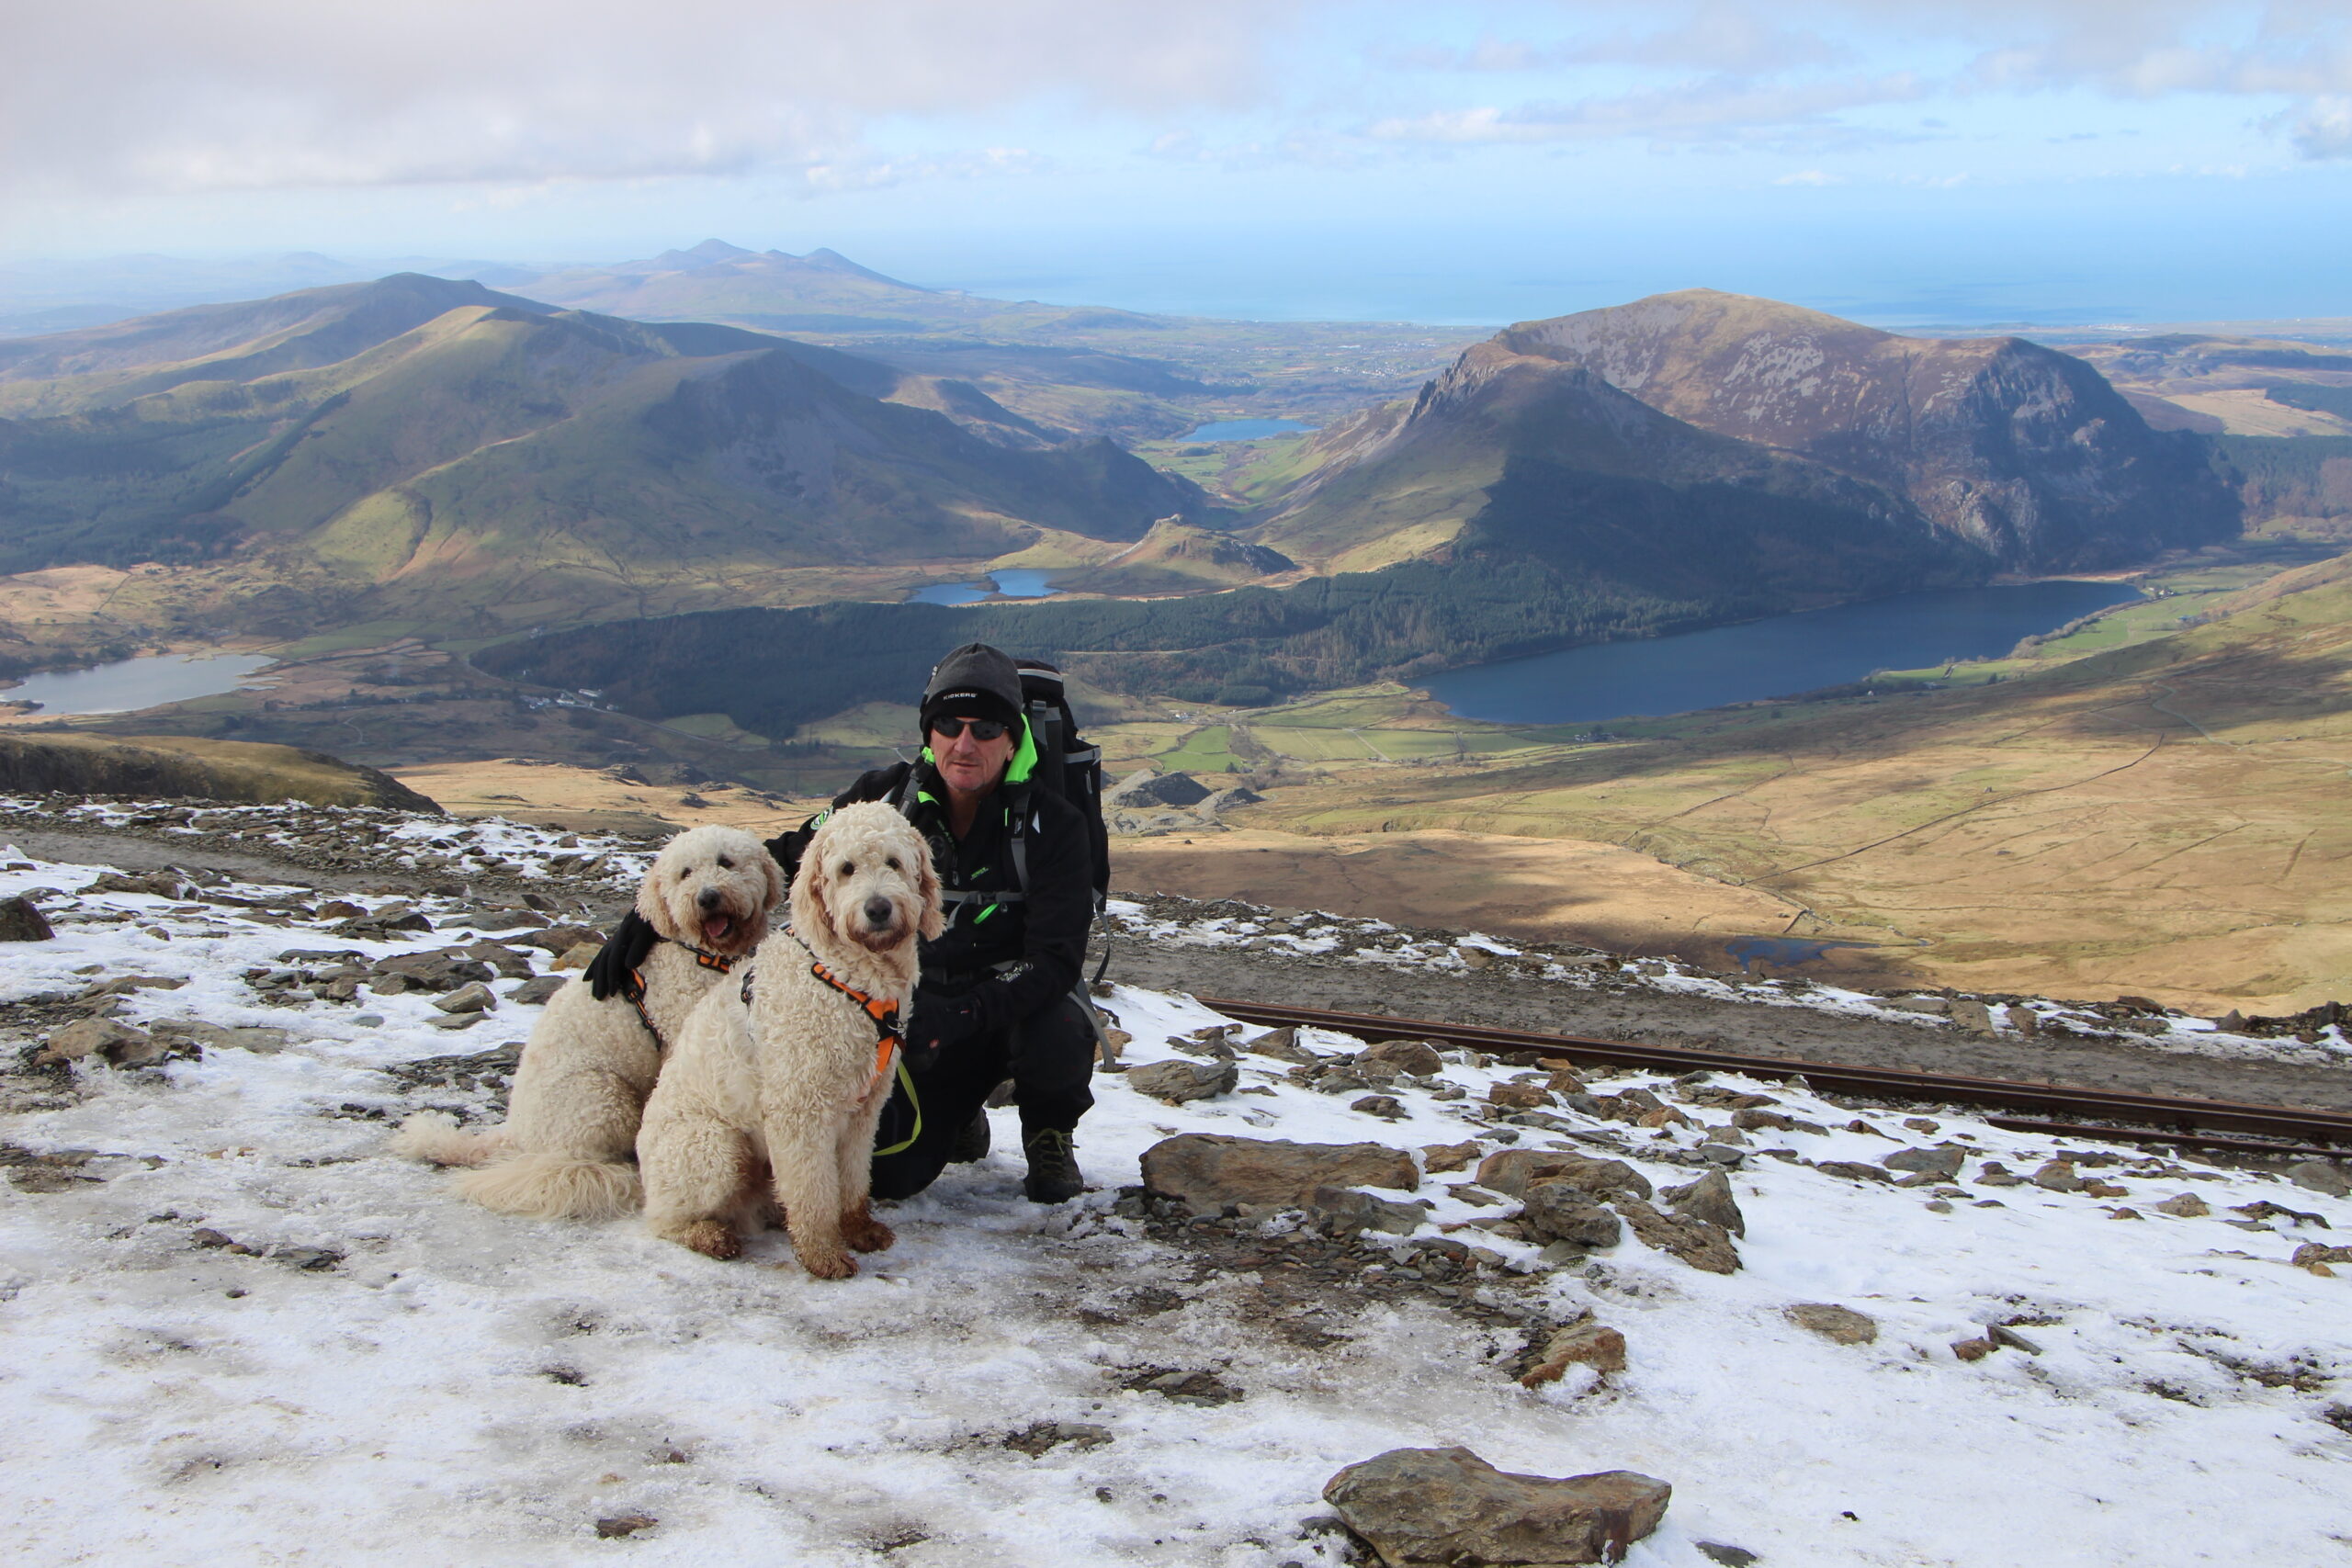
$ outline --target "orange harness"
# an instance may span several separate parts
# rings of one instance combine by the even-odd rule
[[[876,1059],[871,1077],[863,1091],[854,1098],[860,1102],[875,1092],[888,1076],[903,1035],[898,1002],[878,998],[841,980],[793,933],[787,932],[810,954],[809,971],[814,977],[858,1004],[876,1030]],[[747,970],[741,986],[741,998],[747,1006],[751,1002],[754,972]]]
[[[656,1043],[658,1055],[666,1058],[669,1044],[645,1006],[646,983],[639,969],[632,968],[621,987],[621,994],[631,1005]],[[683,947],[694,953],[698,967],[727,973],[740,961],[739,957],[713,953],[673,938],[660,938],[664,942]]]

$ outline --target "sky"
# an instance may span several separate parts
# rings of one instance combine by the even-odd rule
[[[2091,322],[2352,315],[2341,277],[2352,218],[2352,0],[2229,6],[2197,0],[1751,0],[1415,5],[1216,0],[1150,6],[1086,0],[12,0],[0,14],[0,266],[151,252],[201,258],[279,251],[544,264],[624,259],[711,237],[799,253],[825,244],[909,281],[1022,298],[1235,315],[1488,321],[1543,316],[1696,284],[1770,295],[1883,321]]]

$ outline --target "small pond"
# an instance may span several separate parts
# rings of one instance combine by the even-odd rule
[[[276,661],[271,656],[254,654],[220,654],[208,657],[161,655],[122,660],[79,671],[35,674],[0,694],[0,702],[40,702],[42,713],[62,716],[128,712],[232,691],[255,671]]]
[[[1276,418],[1219,421],[1202,424],[1181,439],[1200,442],[1250,441],[1313,431],[1317,427],[1298,421]]]
[[[1049,570],[1031,569],[1001,569],[979,582],[937,584],[914,592],[907,602],[949,605],[969,604],[986,600],[993,593],[1008,599],[1040,599],[1054,596],[1057,591],[1048,586]]]

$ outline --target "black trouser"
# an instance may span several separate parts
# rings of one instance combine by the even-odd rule
[[[1090,1085],[1096,1046],[1093,1025],[1075,998],[1067,996],[1001,1033],[933,1054],[929,1061],[907,1061],[921,1111],[921,1132],[910,1145],[894,1154],[876,1156],[872,1165],[872,1195],[878,1199],[906,1198],[922,1190],[939,1175],[958,1135],[982,1111],[989,1093],[1010,1077],[1025,1140],[1043,1130],[1070,1131],[1093,1102]],[[887,1148],[905,1139],[916,1122],[904,1083],[899,1083],[883,1110],[877,1128],[876,1148]]]

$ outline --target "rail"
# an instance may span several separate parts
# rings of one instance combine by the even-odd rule
[[[1992,1123],[2018,1130],[2273,1154],[2338,1157],[2352,1153],[2352,1114],[2041,1084],[1555,1034],[1202,996],[1202,1004],[1240,1022],[1325,1028],[1369,1041],[1419,1038],[1496,1053],[1528,1052],[1543,1058],[1690,1070],[1719,1070],[1773,1079],[1803,1077],[1811,1087],[1927,1103],[1963,1104],[1997,1110],[2044,1112],[2121,1123],[2118,1126],[1996,1116]]]

